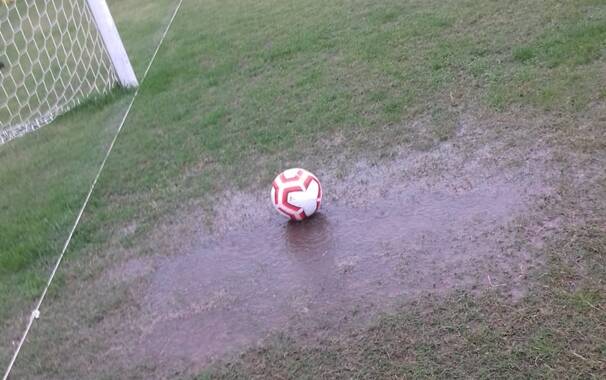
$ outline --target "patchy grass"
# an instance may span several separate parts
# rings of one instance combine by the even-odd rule
[[[430,149],[454,136],[457,109],[477,104],[512,113],[519,107],[538,112],[557,110],[564,121],[573,120],[605,96],[604,49],[603,43],[606,5],[597,0],[543,1],[377,1],[264,0],[253,3],[241,0],[187,0],[141,92],[74,239],[67,260],[76,262],[98,257],[95,268],[101,270],[111,243],[135,249],[160,220],[199,202],[210,211],[213,197],[226,188],[244,188],[268,181],[278,169],[297,163],[314,167],[338,156],[386,158],[390,149],[406,144],[413,149]],[[0,254],[0,316],[7,331],[47,278],[47,269],[59,250],[103,152],[125,98],[109,98],[106,106],[90,105],[69,114],[50,127],[0,149],[0,182],[10,190],[0,192],[1,225]],[[111,3],[140,74],[173,1],[143,4],[138,0]],[[563,338],[533,330],[538,322],[526,321],[526,327],[535,341],[523,341],[521,357],[492,364],[506,365],[518,359],[522,374],[536,345],[551,368],[562,355]],[[500,343],[507,329],[499,327],[496,319],[486,319],[480,332],[455,328],[454,334],[469,336],[470,342],[458,340],[454,355],[472,355],[460,350]],[[490,301],[463,298],[454,315],[447,306],[459,305],[457,299],[438,307],[435,317],[465,324],[470,317],[466,310],[491,316]],[[535,296],[519,306],[519,314],[532,309],[541,299],[556,310],[565,299],[547,292]],[[430,370],[445,370],[446,353],[434,352],[431,345],[420,347],[419,358],[439,363]],[[432,127],[422,132],[406,126],[422,115],[431,115]],[[92,273],[64,273],[64,282],[89,280]],[[327,348],[325,361],[347,348],[336,344]],[[557,313],[554,322],[574,326],[578,321]],[[578,133],[577,122],[561,123],[570,136]],[[243,363],[227,370],[248,370],[246,361],[263,357],[254,353]],[[437,326],[422,325],[437,334],[432,343],[446,336]],[[496,345],[487,358],[502,359],[505,353]],[[403,315],[404,333],[415,326]],[[53,289],[53,297],[62,297],[60,282]],[[393,325],[389,318],[380,324]],[[592,290],[585,296],[596,297]]]
[[[234,357],[217,361],[196,377],[197,380],[216,379],[307,378],[311,379],[434,378],[603,378],[606,371],[606,230],[606,178],[604,171],[588,164],[596,160],[603,162],[606,140],[600,137],[604,128],[596,123],[574,136],[564,129],[551,136],[561,144],[555,158],[563,163],[563,173],[554,196],[546,199],[544,221],[559,219],[563,227],[559,235],[541,250],[547,261],[544,269],[531,275],[532,289],[522,300],[513,303],[496,288],[475,296],[460,292],[445,297],[429,295],[413,302],[404,303],[399,309],[378,318],[367,327],[351,329],[343,334],[320,340],[280,333]],[[526,233],[519,243],[523,243],[535,233]],[[575,184],[579,174],[589,181]]]
[[[523,62],[531,61],[535,64],[541,64],[548,68],[554,68],[566,64],[574,66],[589,64],[602,56],[603,42],[606,37],[606,24],[599,21],[587,21],[579,23],[577,22],[557,27],[557,31],[550,31],[544,36],[534,41],[528,46],[519,47],[514,50],[514,58]]]
[[[213,379],[307,378],[311,379],[366,378],[601,378],[606,372],[606,285],[603,280],[606,275],[606,232],[601,225],[580,225],[570,229],[562,239],[550,245],[545,252],[550,261],[548,271],[534,276],[540,278],[537,288],[520,302],[513,304],[496,292],[485,292],[481,297],[472,297],[462,292],[445,298],[431,296],[403,305],[399,311],[381,317],[368,327],[326,340],[310,342],[283,335],[274,336],[259,347],[250,349],[238,357],[216,363],[197,377],[198,380]],[[602,208],[600,221],[606,221]]]
[[[196,379],[244,379],[289,378],[328,379],[345,378],[508,378],[515,377],[548,378],[558,377],[573,378],[597,378],[606,371],[606,364],[603,360],[606,341],[604,335],[605,311],[590,304],[548,294],[526,298],[524,303],[512,306],[496,295],[488,294],[478,298],[460,295],[444,299],[427,298],[409,305],[399,313],[382,317],[370,327],[341,338],[310,344],[282,336],[274,337],[265,347],[249,350],[238,359],[215,367],[199,375]],[[593,302],[603,308],[603,288],[599,297],[594,293]],[[572,299],[585,297],[582,290],[568,295]]]

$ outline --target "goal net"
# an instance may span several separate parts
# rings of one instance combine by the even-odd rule
[[[119,73],[116,69],[115,58],[112,54],[106,31],[109,14],[105,0],[0,0],[0,144],[50,123],[55,118],[91,95],[105,93],[120,82]],[[109,20],[119,44],[123,48],[112,20]],[[99,7],[107,11],[101,15],[94,9]]]

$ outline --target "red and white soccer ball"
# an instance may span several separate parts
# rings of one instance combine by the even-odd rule
[[[298,168],[293,168],[284,171],[275,178],[272,184],[271,195],[272,202],[277,211],[286,217],[296,221],[302,220],[314,214],[320,207],[322,196],[322,192],[321,185],[317,177],[308,171]]]

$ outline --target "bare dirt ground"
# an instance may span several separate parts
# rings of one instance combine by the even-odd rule
[[[262,342],[268,335],[283,332],[306,341],[332,336],[365,323],[375,316],[424,295],[440,295],[460,290],[472,293],[494,288],[517,303],[533,285],[532,281],[545,265],[540,249],[562,229],[562,221],[551,206],[560,199],[562,186],[588,185],[599,171],[601,160],[561,151],[557,126],[561,119],[527,115],[523,120],[509,116],[477,113],[459,115],[454,136],[426,150],[402,145],[397,151],[385,149],[385,158],[362,157],[351,164],[346,154],[320,158],[308,166],[323,182],[325,197],[320,213],[304,223],[292,224],[273,211],[267,191],[231,191],[220,195],[210,226],[204,209],[193,204],[191,213],[173,218],[151,233],[138,251],[123,248],[111,254],[122,259],[73,291],[72,301],[62,298],[51,305],[52,318],[65,318],[64,331],[53,331],[55,352],[38,356],[32,367],[41,369],[38,376],[50,379],[49,361],[57,368],[56,377],[96,378],[118,374],[131,378],[173,378],[197,373],[214,360],[225,358]],[[71,356],[73,341],[78,344],[83,355]],[[412,126],[422,132],[426,126],[421,122]]]

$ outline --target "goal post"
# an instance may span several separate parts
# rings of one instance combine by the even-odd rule
[[[117,75],[120,84],[124,87],[138,87],[138,82],[133,69],[125,48],[119,34],[113,18],[105,0],[86,0],[90,8],[98,29]]]
[[[106,93],[116,86],[136,87],[138,82],[112,16],[105,0],[0,0],[0,144],[48,124],[59,115],[67,111],[89,97]]]

